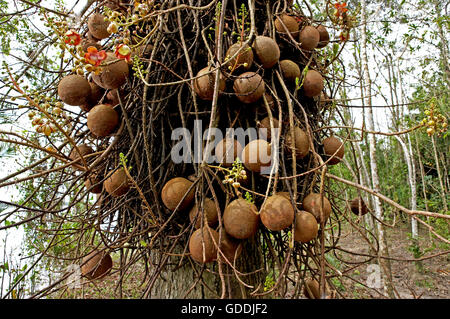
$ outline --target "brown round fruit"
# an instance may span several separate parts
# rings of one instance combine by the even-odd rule
[[[323,84],[324,79],[320,73],[314,70],[308,70],[308,71],[305,77],[303,85],[304,92],[307,97],[312,97],[319,96],[322,91],[324,87],[324,82]]]
[[[112,269],[113,263],[111,256],[105,252],[97,250],[93,250],[93,251],[82,259],[81,271],[82,275],[92,280],[95,279],[99,279],[107,275],[110,271]]]
[[[306,212],[307,211],[313,215],[320,224],[321,220],[320,215],[321,207],[322,207],[323,214],[324,218],[323,220],[324,222],[328,219],[330,215],[332,210],[331,205],[328,199],[324,196],[323,197],[323,206],[321,205],[322,203],[321,199],[320,194],[316,193],[311,193],[305,197],[303,201],[303,208]]]
[[[86,178],[84,183],[87,190],[92,193],[97,194],[101,193],[103,186],[100,179],[97,174],[93,173]]]
[[[218,214],[215,203],[214,201],[206,197],[203,204],[203,218],[206,218],[209,226],[211,227],[215,226],[218,221]],[[199,209],[196,203],[191,209],[189,213],[189,217],[191,222],[195,222],[195,228],[198,229],[204,224],[202,217],[202,213]]]
[[[104,182],[104,186],[107,193],[114,197],[118,197],[123,195],[127,193],[129,191],[130,187],[130,182],[126,173],[124,169],[120,168],[113,173],[109,175],[109,176]]]
[[[102,66],[103,70],[100,74],[97,75],[93,74],[92,77],[93,81],[101,87],[105,89],[116,89],[123,85],[127,80],[129,73],[129,66],[127,62],[123,59],[119,59],[111,52],[107,52],[107,58],[104,60],[105,66]]]
[[[98,42],[102,39],[99,39],[95,37],[91,34],[92,33],[88,31],[86,35],[87,39],[91,41]]]
[[[264,36],[257,36],[254,41],[253,45],[253,49],[255,54],[258,61],[262,64],[263,68],[271,68],[279,61],[280,55],[280,50],[278,45],[272,38]]]
[[[237,259],[240,255],[242,251],[242,246],[240,243],[240,241],[232,237],[225,232],[227,231],[223,231],[221,237],[220,245],[219,247],[221,251],[228,261],[232,264],[233,264],[235,259]],[[228,262],[222,257],[224,256],[220,255],[219,256],[224,263]]]
[[[307,279],[305,282],[304,292],[305,296],[309,299],[320,299],[320,291],[319,282],[313,279]]]
[[[329,34],[327,30],[323,25],[319,25],[317,28],[318,31],[320,36],[318,45],[317,46],[318,49],[322,48],[328,45],[330,38]]]
[[[80,152],[83,157],[87,162],[87,160],[85,157],[85,156],[94,152],[94,150],[89,146],[85,144],[79,144],[81,145],[77,145],[79,152],[74,148],[72,150],[70,154],[69,155],[70,160],[74,161],[80,158]],[[83,161],[81,160],[77,160],[79,161],[75,164],[77,165],[73,164],[72,165],[75,169],[76,167],[76,165],[84,166]]]
[[[189,248],[191,256],[194,260],[200,263],[207,263],[213,261],[217,258],[217,247],[219,243],[219,234],[214,230],[210,228],[204,227],[194,231],[190,238],[189,243]]]
[[[308,242],[317,237],[319,227],[317,222],[314,216],[310,213],[306,211],[300,211],[296,214],[295,229],[294,240],[299,242],[304,243]]]
[[[80,105],[80,107],[83,111],[88,112],[96,105],[100,104],[98,103],[102,97],[104,93],[104,90],[99,86],[93,82],[89,82],[89,84],[91,88],[91,93],[88,100],[88,103],[84,105]]]
[[[86,113],[90,111],[92,107],[88,104],[84,105],[81,105],[79,106],[82,111],[86,112]]]
[[[92,108],[89,112],[87,116],[87,125],[92,134],[97,137],[105,137],[111,134],[116,128],[119,123],[119,116],[112,106],[107,104],[101,104]]]
[[[198,78],[194,79],[194,90],[199,97],[204,100],[209,100],[209,101],[213,100],[215,81],[216,71],[209,73],[213,68],[211,67],[206,67],[202,69],[197,73]],[[221,73],[219,79],[219,96],[225,90],[226,84],[225,79]]]
[[[315,27],[311,26],[306,26],[301,30],[299,38],[301,48],[305,50],[310,51],[317,47],[318,44],[320,39],[320,34],[318,30]]]
[[[261,138],[270,139],[271,139],[272,135],[270,122],[270,118],[268,117],[266,117],[260,121],[260,127],[259,125],[260,131],[259,129],[260,136]],[[273,119],[273,125],[274,129],[280,128],[280,125],[278,120],[274,118]]]
[[[109,23],[108,21],[105,21],[105,17],[101,14],[97,13],[95,13],[88,18],[88,27],[89,31],[92,35],[93,36],[98,39],[102,39],[106,38],[110,36],[110,34],[107,30]]]
[[[290,203],[292,203],[291,198],[291,197],[290,193],[286,191],[286,192],[284,191],[282,192],[278,192],[275,194],[282,196],[287,199],[288,199]],[[297,197],[298,199],[298,195],[299,195],[297,192]],[[292,196],[294,195],[292,192]]]
[[[324,151],[328,158],[331,157],[327,164],[332,165],[338,164],[342,159],[344,156],[345,151],[343,143],[337,138],[333,136],[331,136],[323,140]]]
[[[115,90],[111,90],[107,93],[106,98],[110,104],[114,106],[119,104],[120,103],[119,96],[119,90],[117,89],[113,89]]]
[[[226,55],[226,60],[231,59],[226,65],[227,69],[231,68],[248,70],[252,66],[254,57],[252,49],[247,45],[241,51],[235,58],[229,59],[236,54],[238,50],[242,47],[241,43],[236,43],[231,45],[229,49],[227,50]],[[246,67],[245,65],[246,62]]]
[[[126,7],[127,1],[119,0],[108,0],[110,1],[106,1],[104,5],[113,11],[126,11]]]
[[[275,194],[282,196],[290,201],[290,193],[288,192],[278,192]]]
[[[301,73],[300,70],[299,66],[294,62],[290,60],[281,60],[280,63],[281,72],[283,76],[283,78],[287,80],[288,81],[295,81],[296,78],[300,78]]]
[[[73,74],[74,75],[69,75],[62,78],[58,85],[58,94],[61,100],[68,105],[77,106],[83,105],[88,103],[91,93],[91,88],[88,81],[82,76]]]
[[[245,72],[238,77],[234,82],[233,88],[235,92],[237,97],[241,102],[246,103],[253,103],[259,100],[263,95],[265,91],[265,86],[264,81],[260,75],[254,72]]]
[[[294,218],[294,209],[290,201],[283,196],[279,195],[275,195],[268,197],[260,211],[260,215],[261,221],[269,230],[274,231],[280,231],[292,225]]]
[[[368,213],[368,208],[364,201],[361,197],[357,197],[350,202],[350,206],[351,210],[354,214],[359,215],[361,212],[361,215],[364,215]]]
[[[299,30],[299,25],[296,19],[293,17],[286,14],[282,14],[281,16],[277,17],[274,24],[277,31],[286,35],[287,31],[290,32],[293,37],[297,35]]]
[[[299,127],[295,127],[294,130],[295,146],[295,150],[296,158],[301,159],[303,158],[309,153],[310,147],[308,135],[301,129]],[[286,133],[285,145],[287,150],[292,153],[292,145],[291,140],[292,142],[291,133],[289,129]]]
[[[250,142],[245,146],[242,155],[242,161],[245,167],[249,170],[255,172],[260,172],[264,168],[271,167],[271,146],[266,140],[258,139]]]
[[[240,198],[231,202],[226,208],[224,212],[223,219],[224,226],[227,233],[231,236],[237,239],[246,239],[251,237],[255,235],[258,229],[259,225],[260,218],[257,213],[257,209],[255,205],[249,202],[242,198]]]
[[[104,90],[94,82],[89,82],[89,83],[91,87],[91,93],[90,102],[92,106],[97,105],[99,101],[102,97],[104,93]]]
[[[100,50],[102,49],[102,45],[96,41],[95,40],[86,38],[87,39],[82,39],[81,44],[81,46],[84,52],[87,52],[87,49],[90,47],[94,47],[98,50]]]
[[[218,142],[215,148],[215,155],[218,162],[224,166],[228,167],[232,166],[237,157],[241,158],[241,154],[243,149],[241,144],[236,139],[232,138],[225,138]]]
[[[188,192],[189,189],[193,183],[187,179],[182,177],[175,177],[167,182],[164,186],[161,192],[161,197],[164,204],[169,210],[173,211],[178,205],[180,203],[178,211],[184,210],[190,206],[194,198],[194,187]],[[182,200],[186,193],[186,196],[182,202]]]

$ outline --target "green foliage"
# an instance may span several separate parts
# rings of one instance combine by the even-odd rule
[[[431,289],[435,288],[434,287],[434,286],[432,282],[426,279],[422,279],[420,280],[416,280],[415,284],[417,285],[415,286]]]
[[[346,291],[346,289],[344,285],[340,279],[336,277],[332,277],[334,278],[331,278],[331,280],[335,288],[342,292]]]
[[[249,192],[245,192],[245,200],[250,203],[253,204],[254,204],[254,200],[252,196]]]
[[[268,290],[272,289],[275,284],[275,281],[273,277],[273,271],[270,271],[272,272],[268,273],[265,279],[264,287],[264,291],[268,291]]]

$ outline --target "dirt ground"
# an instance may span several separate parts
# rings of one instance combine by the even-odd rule
[[[394,285],[401,298],[417,298],[428,299],[433,298],[446,299],[450,298],[449,290],[450,276],[450,253],[422,261],[422,271],[419,271],[414,262],[391,260],[391,266]],[[367,267],[371,264],[376,264],[376,260],[360,265],[343,264],[339,259],[349,262],[356,262],[368,259],[365,257],[357,256],[338,251],[336,260],[328,260],[333,266],[343,271],[351,267],[355,267],[344,274],[351,278],[343,277],[339,280],[334,280],[335,285],[339,292],[336,297],[340,299],[345,298],[355,299],[368,298],[383,298],[376,290],[365,287],[369,274]],[[117,271],[113,271],[110,275],[103,280],[84,285],[83,292],[79,291],[72,295],[63,298],[118,298],[115,292],[120,275]],[[386,229],[390,257],[401,259],[410,259],[414,256],[408,249],[411,242],[408,236],[408,225],[397,224],[394,229]],[[143,266],[134,264],[125,279],[122,298],[140,298],[142,293]],[[368,244],[355,229],[348,229],[344,229],[338,244],[343,249],[359,253],[369,254]],[[435,239],[436,247],[433,248],[428,232],[420,229],[420,245],[421,251],[425,252],[425,257],[445,251],[445,247],[439,247]]]
[[[422,269],[419,269],[417,265],[411,261],[405,261],[391,260],[391,267],[393,282],[395,288],[399,294],[400,298],[445,299],[449,298],[450,270],[450,254],[446,254],[421,261]],[[408,236],[408,225],[404,224],[397,224],[394,229],[386,228],[387,240],[390,257],[401,259],[410,259],[414,258],[412,252],[408,249],[411,244],[411,240]],[[366,287],[350,279],[346,278],[342,280],[342,286],[339,292],[346,298],[383,298],[377,292]],[[357,232],[353,230],[342,236],[339,242],[339,246],[347,250],[368,254],[368,243]],[[438,241],[434,240],[435,246],[430,238],[428,231],[421,229],[419,232],[419,244],[421,252],[425,252],[424,257],[434,255],[445,251],[445,247],[439,247]],[[363,284],[366,284],[369,275],[373,274],[372,270],[368,272],[368,263],[351,270],[348,275]],[[367,257],[352,256],[345,253],[338,254],[347,260],[355,261],[362,260]],[[377,260],[373,260],[369,264],[375,264]]]

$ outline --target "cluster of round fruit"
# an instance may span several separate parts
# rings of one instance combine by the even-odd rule
[[[443,133],[447,130],[448,125],[447,120],[441,113],[439,113],[435,106],[435,105],[434,101],[427,110],[426,108],[425,113],[426,117],[421,122],[421,124],[428,128],[427,129],[426,131],[429,136],[433,136],[437,131],[439,135]]]
[[[311,25],[305,25],[300,31],[300,23],[303,19],[283,13],[275,19],[275,28],[279,33],[284,34],[290,34],[294,40],[298,37],[301,49],[308,51],[311,51],[315,49],[319,49],[323,48],[327,46],[330,40],[329,34],[327,30],[323,25],[319,25],[315,27]]]
[[[227,137],[217,143],[215,150],[215,155],[218,162],[224,166],[231,166],[237,159],[241,160],[245,168],[253,172],[259,173],[272,165],[272,146],[270,141],[271,137],[271,130],[268,116],[260,121],[260,128],[265,128],[267,131],[261,130],[263,136],[259,139],[251,140],[244,148],[238,140]],[[297,126],[294,129],[294,142],[293,144],[290,132],[286,133],[285,147],[288,152],[294,154],[298,160],[305,157],[309,154],[310,148],[309,138],[306,132]],[[322,142],[324,154],[328,165],[335,165],[341,162],[345,153],[345,149],[344,145],[340,139],[334,136],[326,137]],[[278,120],[273,118],[274,128],[280,128]]]
[[[161,193],[161,199],[166,208],[172,211],[186,211],[190,208],[189,215],[190,220],[197,230],[190,236],[189,247],[192,258],[198,262],[205,263],[216,260],[218,246],[221,250],[223,255],[232,263],[238,255],[239,240],[247,239],[254,236],[258,230],[261,222],[269,231],[278,231],[290,229],[295,219],[294,240],[303,243],[309,242],[317,236],[320,223],[325,223],[332,211],[330,203],[326,197],[316,193],[311,193],[303,199],[301,210],[294,207],[287,192],[280,192],[268,197],[258,211],[255,204],[242,198],[235,199],[226,206],[222,217],[225,233],[222,237],[222,241],[218,243],[219,235],[215,229],[218,223],[220,207],[219,203],[209,198],[205,198],[202,205],[194,204],[194,183],[184,177],[175,177],[167,182],[163,187]]]
[[[128,63],[124,59],[120,59],[112,52],[106,52],[102,63],[102,72],[97,74],[92,73],[90,80],[79,74],[73,74],[63,77],[58,84],[58,95],[62,102],[68,105],[80,107],[82,111],[87,112],[87,127],[94,138],[101,138],[110,136],[117,130],[120,120],[120,114],[115,108],[119,103],[123,92],[120,87],[126,83],[130,72]],[[91,172],[84,182],[86,187],[91,193],[101,193],[104,184],[106,191],[112,196],[121,196],[129,190],[129,181],[124,169],[118,169],[108,175],[103,184],[99,172]],[[89,17],[87,38],[81,40],[80,45],[84,51],[94,48],[99,51],[102,47],[99,41],[110,36],[108,29],[109,23],[101,13],[94,13]],[[73,162],[73,167],[80,168],[80,153],[84,157],[95,152],[88,144],[77,145],[78,151],[74,148],[69,157]],[[87,59],[96,59],[94,54]]]
[[[120,168],[109,173],[103,183],[102,174],[95,171],[90,173],[88,177],[85,180],[85,186],[88,191],[94,194],[101,194],[103,187],[108,194],[114,197],[118,197],[127,193],[130,188],[130,181],[123,167]],[[93,157],[94,149],[86,144],[79,144],[77,147],[82,156],[89,162]],[[75,148],[70,152],[69,158],[73,163],[72,165],[74,169],[83,169],[79,167],[80,155]]]
[[[244,42],[239,42],[230,46],[226,53],[225,57],[226,67],[232,71],[243,71],[243,73],[237,76],[233,84],[234,93],[241,102],[247,104],[254,103],[261,99],[266,90],[263,78],[257,73],[249,70],[253,65],[255,60],[265,69],[271,69],[279,62],[283,77],[288,81],[294,81],[301,77],[300,67],[291,60],[280,60],[280,48],[275,40],[266,36],[257,36],[254,41],[251,48]],[[215,87],[215,67],[209,66],[200,70],[197,74],[194,83],[194,90],[199,97],[204,100],[212,100]],[[322,91],[324,86],[322,75],[315,70],[307,70],[303,83],[303,88],[304,94],[308,97],[317,97]],[[226,87],[226,79],[221,73],[219,77],[218,92],[219,95],[223,93]]]
[[[58,130],[57,126],[52,121],[63,120],[62,124],[70,124],[71,118],[67,113],[62,110],[62,103],[60,102],[52,103],[51,99],[47,97],[44,103],[40,103],[40,98],[32,99],[35,104],[40,106],[39,112],[33,110],[33,111],[28,112],[28,116],[31,121],[31,125],[36,128],[36,132],[45,134],[46,136],[50,136],[51,134],[57,132]],[[52,117],[52,119],[49,118]]]

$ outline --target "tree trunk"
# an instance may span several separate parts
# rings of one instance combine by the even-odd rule
[[[146,298],[159,299],[180,299],[184,298],[193,299],[216,299],[221,297],[222,293],[222,285],[220,277],[217,275],[218,271],[216,262],[206,265],[202,273],[202,267],[197,265],[193,268],[189,257],[184,257],[182,267],[177,267],[181,257],[175,256],[169,256],[166,266],[168,266],[155,280],[154,284],[150,291],[146,293]],[[242,242],[242,252],[240,256],[236,261],[236,269],[243,274],[238,277],[245,283],[255,288],[248,288],[241,284],[236,278],[233,269],[223,262],[223,275],[226,285],[226,291],[225,298],[250,299],[255,297],[249,295],[251,291],[255,290],[259,283],[264,282],[266,272],[257,270],[264,269],[263,265],[261,247],[254,238]],[[157,267],[159,263],[163,260],[165,256],[155,253],[152,258],[153,267]],[[183,252],[180,247],[175,253],[182,254]],[[197,280],[201,272],[202,280]],[[251,275],[244,275],[251,273]]]
[[[416,175],[416,171],[412,153],[411,144],[409,137],[408,140],[408,147],[405,143],[397,134],[395,137],[400,144],[402,148],[404,156],[408,169],[408,183],[410,186],[411,195],[410,200],[410,206],[411,210],[417,210],[417,198],[416,181],[415,177]],[[416,240],[418,239],[418,228],[417,221],[411,216],[411,226],[412,238]]]
[[[365,0],[361,2],[362,11],[361,14],[361,21],[362,29],[361,33],[362,47],[362,56],[363,76],[365,95],[365,110],[367,113],[367,127],[369,131],[374,131],[374,118],[372,110],[371,87],[371,82],[368,64],[367,43],[368,43],[367,36],[367,4]],[[376,158],[376,141],[374,133],[368,136],[369,142],[369,151],[372,180],[372,189],[380,193],[380,188]],[[391,298],[395,298],[392,282],[390,263],[388,259],[383,258],[379,258],[378,261],[383,271],[384,292]],[[377,227],[379,246],[379,256],[389,257],[388,248],[386,241],[383,224],[376,222]],[[375,215],[380,221],[384,221],[383,210],[380,199],[374,196],[373,201],[375,205]]]
[[[448,208],[446,198],[446,193],[444,185],[440,167],[437,149],[436,144],[434,137],[435,136],[431,136],[432,144],[433,148],[433,152],[435,160],[436,168],[438,175],[439,183],[441,188],[439,193],[441,197],[444,206],[444,210],[448,212]]]

